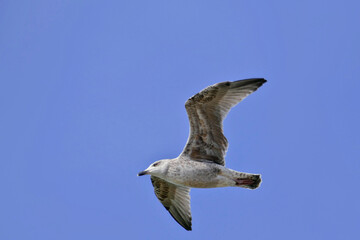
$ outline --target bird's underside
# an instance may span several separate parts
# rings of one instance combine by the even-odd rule
[[[222,187],[237,186],[247,188],[256,188],[259,184],[259,175],[250,174],[236,171],[214,163],[181,158],[170,159],[167,169],[166,177],[163,179],[168,182],[178,186],[182,186],[192,188],[215,188]]]
[[[150,174],[156,196],[177,222],[187,230],[191,230],[190,188],[194,187],[203,188],[235,186],[253,189],[257,188],[261,181],[260,175],[256,174],[243,173],[232,170],[225,167],[225,156],[228,146],[227,140],[223,133],[222,123],[231,108],[237,104],[250,94],[258,89],[266,80],[262,78],[255,78],[229,82],[224,82],[215,84],[206,88],[186,101],[185,106],[188,116],[190,124],[190,131],[188,140],[181,154],[176,159],[161,160],[150,165],[148,169],[138,174],[141,175]]]

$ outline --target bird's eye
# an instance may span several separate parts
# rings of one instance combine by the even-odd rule
[[[155,167],[160,163],[156,162],[158,163],[155,163],[151,166]]]

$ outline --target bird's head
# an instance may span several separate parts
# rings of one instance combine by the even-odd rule
[[[138,176],[149,175],[160,176],[165,175],[168,169],[168,163],[167,159],[164,160],[160,160],[153,163],[145,170],[138,173]]]

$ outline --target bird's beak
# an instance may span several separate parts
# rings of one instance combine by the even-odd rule
[[[144,170],[146,171],[139,172],[138,175],[138,176],[142,176],[148,174],[148,171]]]

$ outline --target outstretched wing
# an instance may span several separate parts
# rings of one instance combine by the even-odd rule
[[[225,161],[224,159],[228,146],[227,140],[223,133],[222,123],[231,108],[238,104],[241,101],[250,94],[258,89],[258,88],[267,81],[262,78],[256,78],[252,79],[248,79],[231,82],[223,82],[215,84],[206,88],[186,101],[185,106],[188,116],[190,124],[190,132],[188,140],[183,151],[180,156],[187,156],[194,160],[205,161],[210,161],[221,165],[225,165]]]
[[[181,186],[175,185],[155,176],[151,176],[151,181],[154,189],[155,194],[160,201],[169,212],[174,219],[182,226],[187,230],[191,230],[191,219],[192,221],[190,206],[190,188]]]

